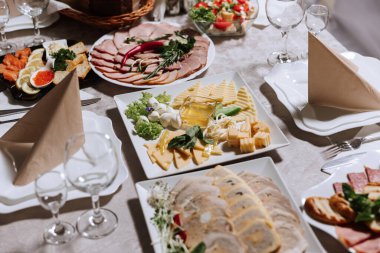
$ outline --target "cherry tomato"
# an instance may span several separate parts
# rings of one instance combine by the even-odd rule
[[[244,11],[248,12],[250,9],[250,7],[248,3],[245,3],[244,6]]]
[[[218,9],[212,9],[212,11],[216,17],[217,13],[218,15]]]
[[[245,4],[246,2],[246,0],[238,0],[238,3],[241,4]]]
[[[207,3],[200,1],[202,2],[197,2],[199,3],[195,4],[195,8],[199,8],[203,7],[207,9],[209,6],[208,7]]]
[[[215,23],[214,21],[214,27],[216,28],[224,31],[225,30],[233,23],[231,22],[225,21],[220,17],[218,17],[216,21]]]
[[[244,11],[244,7],[242,5],[238,4],[234,6],[233,9],[235,11],[239,13],[242,11]]]

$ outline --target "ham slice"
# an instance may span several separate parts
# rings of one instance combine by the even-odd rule
[[[118,81],[124,82],[127,83],[132,83],[141,79],[145,78],[148,75],[146,74],[138,74],[140,73],[137,74],[127,78],[118,79]]]
[[[368,179],[369,182],[374,183],[380,183],[380,169],[372,169],[368,167],[365,166],[365,171],[367,175]]]
[[[105,73],[117,73],[119,72],[115,69],[103,66],[95,66],[96,69],[104,74]]]
[[[149,23],[143,23],[139,25],[130,29],[129,32],[129,37],[134,37],[142,39],[149,39],[150,37],[154,32],[160,25]]]
[[[140,59],[144,59],[144,60],[146,59],[159,58],[160,54],[154,53],[138,53],[140,54],[136,54],[135,57],[136,58]]]
[[[116,55],[118,51],[112,39],[108,39],[106,40],[105,40],[100,44],[96,46],[95,47],[94,49],[98,51],[103,53],[107,53],[111,55]]]
[[[127,31],[119,31],[114,34],[114,36],[113,41],[116,47],[119,49],[127,45],[129,45],[125,43],[125,40],[129,37],[129,32]],[[131,42],[128,44],[135,44],[137,43]]]
[[[155,26],[155,28],[153,32],[150,36],[151,39],[160,37],[165,35],[166,34],[172,34],[176,31],[180,30],[178,27],[171,25],[167,23],[160,23],[159,25]]]
[[[122,55],[123,56],[129,51],[137,46],[138,45],[130,44],[125,44],[123,47],[118,49],[118,54]]]
[[[351,247],[366,240],[371,237],[371,233],[369,231],[361,230],[351,227],[344,227],[336,226],[335,228],[338,239],[345,245],[348,247]]]
[[[110,62],[114,62],[114,56],[107,53],[102,53],[96,50],[94,50],[91,52],[91,56],[94,58],[100,59]]]
[[[115,73],[104,73],[104,77],[105,76],[112,79],[123,79],[131,77],[137,74],[136,72],[123,73],[117,72]]]
[[[170,72],[166,72],[156,78],[152,78],[150,82],[149,80],[149,84],[159,84],[159,83],[164,81],[167,77],[168,79],[169,73]]]
[[[117,55],[116,55],[114,59],[114,62],[117,63],[122,63],[122,61],[124,57],[125,56]],[[136,61],[130,58],[128,58],[125,64],[125,65],[129,66],[134,64],[135,62]]]
[[[378,237],[376,238],[370,239],[363,242],[355,246],[354,247],[357,253],[379,253],[380,251],[380,237]]]
[[[164,80],[162,81],[158,81],[157,79],[156,83],[159,84],[167,84],[173,82],[178,78],[176,78],[178,73],[178,72],[179,71],[176,70],[168,72],[169,73],[168,77]]]
[[[178,73],[177,77],[179,78],[183,78],[191,74],[191,70],[189,64],[188,64],[185,62],[181,62],[181,68]]]
[[[363,192],[364,187],[368,184],[368,180],[366,175],[363,171],[362,173],[350,173],[348,174],[348,178],[351,184],[355,191],[355,192],[359,193]]]
[[[92,58],[94,59],[91,59],[91,63],[96,66],[102,66],[110,68],[115,68],[115,64],[101,59]]]
[[[334,183],[333,186],[335,193],[343,193],[342,184],[344,183]]]

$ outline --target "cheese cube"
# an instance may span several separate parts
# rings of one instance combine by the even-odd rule
[[[264,148],[270,145],[270,134],[266,132],[259,132],[254,135],[255,143],[256,148]]]
[[[270,133],[270,129],[268,125],[266,123],[259,121],[257,121],[251,124],[252,135],[254,135],[259,132],[265,132],[269,134]]]
[[[250,153],[255,151],[256,150],[255,143],[255,138],[246,138],[244,139],[240,139],[240,151],[243,153]]]

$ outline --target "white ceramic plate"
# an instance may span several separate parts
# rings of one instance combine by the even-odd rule
[[[321,136],[325,136],[349,129],[372,124],[380,122],[380,111],[362,112],[351,112],[334,108],[327,107],[311,106],[308,103],[308,93],[307,61],[299,61],[288,64],[277,64],[272,70],[264,79],[273,89],[276,93],[278,98],[284,105],[288,109],[294,120],[296,125],[301,129]],[[365,57],[353,52],[348,52],[341,54],[345,57],[350,60],[359,67],[358,73],[370,83],[375,84],[380,91],[380,75],[377,73],[380,68],[380,61],[374,58],[369,57]]]
[[[262,121],[268,124],[271,130],[271,144],[266,148],[256,150],[254,153],[242,154],[237,153],[235,149],[227,150],[221,146],[224,152],[221,156],[210,156],[210,159],[200,165],[196,165],[192,162],[184,168],[180,169],[176,169],[173,164],[168,171],[164,171],[156,164],[152,164],[145,147],[143,145],[148,142],[134,133],[134,126],[130,119],[127,118],[124,113],[127,105],[141,97],[141,91],[137,92],[120,95],[114,97],[119,111],[141,163],[146,175],[149,179],[180,173],[193,170],[234,160],[241,158],[259,154],[285,146],[289,144],[287,139],[279,128],[274,122],[258,101],[248,86],[238,73],[234,72],[227,73],[189,81],[180,84],[178,89],[169,89],[165,87],[159,87],[148,91],[154,95],[158,95],[166,91],[173,98],[187,88],[193,85],[197,82],[201,82],[202,85],[212,84],[210,83],[218,84],[225,80],[229,82],[233,80],[238,90],[241,87],[246,86],[256,103],[256,107],[258,114],[258,118]],[[151,142],[156,144],[157,140]]]
[[[305,237],[308,243],[307,253],[323,252],[322,247],[308,224],[302,219],[302,216],[294,200],[291,196],[289,191],[284,183],[284,181],[281,176],[271,158],[267,157],[262,158],[225,166],[234,172],[237,173],[244,171],[248,171],[253,173],[271,178],[281,191],[291,202],[299,217],[300,217],[301,223],[305,233]],[[143,182],[136,183],[136,188],[142,208],[144,216],[152,242],[159,242],[159,235],[155,227],[151,222],[151,218],[154,214],[154,209],[149,205],[147,201],[150,195],[150,188],[158,181],[162,181],[168,184],[168,186],[172,187],[183,177],[190,175],[204,175],[208,170],[203,170],[182,175],[178,175],[159,179],[143,181]],[[155,243],[153,246],[156,253],[162,252],[160,243]]]
[[[212,63],[215,57],[215,48],[214,44],[210,38],[205,34],[202,34],[203,37],[208,39],[210,43],[208,51],[207,60],[207,64],[202,68],[190,75],[184,78],[179,79],[171,83],[162,85],[136,85],[122,82],[109,78],[105,76],[99,71],[95,68],[95,67],[91,62],[91,51],[92,53],[94,47],[98,45],[107,39],[112,39],[115,32],[111,32],[111,33],[105,35],[98,39],[91,48],[90,50],[89,57],[90,64],[92,69],[98,76],[107,81],[112,83],[126,87],[136,88],[138,89],[155,88],[161,86],[171,86],[176,85],[185,81],[190,80],[196,77],[206,71]],[[172,25],[178,26],[180,28],[179,24],[169,23]],[[156,22],[151,22],[154,23]]]
[[[319,184],[309,189],[302,194],[302,203],[305,203],[306,198],[315,196],[328,198],[335,194],[333,187],[333,183],[338,182],[348,182],[347,175],[349,173],[356,173],[365,171],[364,166],[368,166],[371,168],[380,168],[380,151],[371,151],[350,165],[343,168],[339,169],[327,179]],[[303,210],[303,215],[306,221],[312,225],[322,230],[337,239],[337,237],[334,226],[325,224],[317,221],[313,219]]]
[[[15,174],[7,165],[8,161],[7,160],[2,152],[0,152],[0,162],[1,166],[0,173],[0,213],[8,213],[29,207],[39,205],[39,203],[34,194],[34,182],[30,183],[24,186],[15,186],[12,184]],[[110,136],[116,148],[119,161],[119,170],[115,180],[107,189],[101,192],[101,196],[108,195],[114,193],[121,184],[125,181],[128,176],[128,172],[126,166],[121,149],[121,142],[114,133],[111,120],[105,117],[96,115],[95,113],[87,111],[83,111],[83,122],[85,131],[94,131],[106,133]],[[68,200],[81,198],[85,197],[89,197],[89,195],[70,187],[68,194]],[[63,173],[63,165],[59,165],[53,170],[62,171]]]
[[[33,29],[33,23],[31,18],[23,15],[15,17],[14,17],[9,20],[5,27],[5,32],[10,32],[20,30],[29,29]],[[43,14],[39,19],[40,20],[39,27],[39,28],[43,28],[47,27],[51,25],[59,19],[59,15],[58,13],[54,13],[50,15]]]

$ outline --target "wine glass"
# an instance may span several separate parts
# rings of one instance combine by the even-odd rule
[[[55,171],[51,171],[43,174],[38,177],[35,181],[35,193],[42,207],[46,209],[46,210],[50,210],[54,218],[54,223],[45,228],[44,235],[43,235],[46,242],[50,244],[60,244],[65,243],[69,241],[74,237],[75,233],[75,228],[69,223],[60,221],[58,217],[59,209],[63,206],[66,201],[67,197],[67,188],[66,181],[63,174],[59,172]]]
[[[93,209],[84,213],[78,218],[76,226],[79,233],[86,238],[95,239],[100,238],[109,234],[117,227],[118,219],[116,215],[111,211],[106,209],[100,208],[99,195],[100,191],[108,187],[114,180],[118,171],[118,159],[112,141],[108,135],[96,132],[89,132],[80,134],[74,136],[67,141],[65,151],[65,162],[64,166],[67,177],[70,183],[76,188],[91,195]]]
[[[34,37],[31,41],[27,41],[25,44],[26,47],[30,47],[40,45],[47,40],[40,35],[39,25],[39,21],[38,17],[42,14],[47,7],[49,3],[49,0],[14,0],[14,2],[19,12],[32,18],[34,27]]]
[[[295,54],[288,51],[287,48],[287,39],[289,31],[294,28],[302,21],[304,14],[304,10],[302,0],[267,0],[265,8],[267,17],[269,21],[273,26],[281,31],[282,37],[284,41],[284,46],[283,50],[277,52],[273,52],[268,58],[267,60],[270,65],[273,65],[279,63],[286,63],[295,61],[299,58]]]
[[[313,4],[306,10],[305,19],[305,23],[308,30],[316,36],[327,27],[329,14],[329,10],[327,6],[319,4]]]
[[[5,33],[5,26],[6,24],[9,20],[10,13],[8,4],[7,4],[6,0],[0,0],[0,55],[3,55],[11,51],[15,51],[16,47],[17,46],[13,43],[9,43],[7,40]]]

